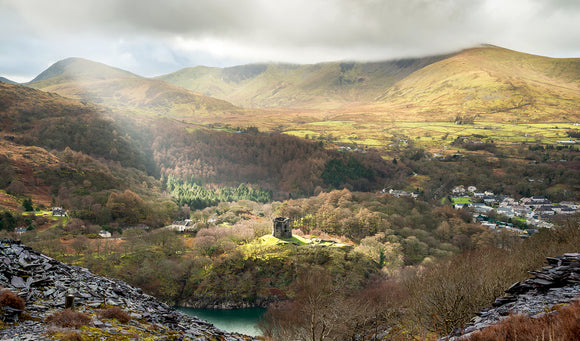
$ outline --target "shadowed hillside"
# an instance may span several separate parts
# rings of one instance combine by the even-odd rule
[[[443,59],[448,56],[431,57],[367,63],[353,62],[337,62],[308,65],[280,64],[255,64],[224,68],[195,67],[183,69],[158,78],[173,84],[214,97],[223,99],[243,107],[286,107],[309,108],[334,108],[353,102],[365,102],[373,100],[396,82],[427,65]]]
[[[53,149],[62,150],[67,147],[94,156],[121,162],[125,166],[133,167],[145,170],[147,162],[146,158],[132,146],[130,140],[118,131],[117,122],[113,119],[109,110],[92,104],[85,104],[53,94],[31,89],[23,86],[0,83],[0,128],[15,142],[20,144],[38,146],[49,150]]]
[[[0,77],[0,82],[4,83],[13,84],[18,84],[18,83],[4,77]]]

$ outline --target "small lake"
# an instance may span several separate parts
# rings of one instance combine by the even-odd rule
[[[176,309],[192,316],[197,316],[200,320],[205,320],[213,324],[217,328],[229,332],[236,332],[252,336],[256,336],[261,334],[260,330],[256,326],[258,322],[262,317],[267,309],[259,308],[235,309],[229,310],[207,309],[198,309],[179,307]]]

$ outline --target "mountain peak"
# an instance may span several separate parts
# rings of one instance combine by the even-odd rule
[[[66,58],[55,63],[32,80],[31,83],[44,81],[52,78],[61,77],[69,79],[70,78],[88,78],[97,80],[100,79],[105,80],[115,78],[141,78],[141,77],[130,72],[101,63],[77,57]]]

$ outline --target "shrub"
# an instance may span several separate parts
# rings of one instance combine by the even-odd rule
[[[78,328],[85,325],[90,325],[91,319],[89,315],[85,313],[79,312],[74,311],[70,309],[66,309],[59,312],[55,312],[54,314],[50,315],[46,318],[46,323],[55,325],[60,327],[69,328]]]
[[[24,310],[25,308],[25,303],[24,299],[8,289],[4,289],[0,290],[0,307],[8,306],[15,309]]]
[[[114,306],[115,307],[108,307],[110,308],[100,310],[96,315],[100,318],[117,319],[120,323],[126,323],[130,321],[131,320],[131,316],[127,313],[118,307]]]

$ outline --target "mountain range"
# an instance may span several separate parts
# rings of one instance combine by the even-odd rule
[[[470,116],[492,121],[513,122],[571,122],[580,120],[580,58],[556,59],[522,53],[494,46],[481,46],[446,55],[380,62],[337,62],[306,65],[282,64],[255,64],[224,68],[217,68],[200,66],[181,70],[154,78],[145,78],[117,68],[78,58],[70,58],[57,62],[26,85],[40,90],[57,93],[65,97],[101,104],[114,108],[205,123],[215,123],[230,119],[242,125],[261,125],[259,117],[266,117],[269,122],[285,116],[290,112],[298,117],[295,121],[311,120],[312,115],[318,116],[347,115],[351,116],[361,112],[368,113],[372,116],[371,120],[393,120],[448,121],[457,116]]]

